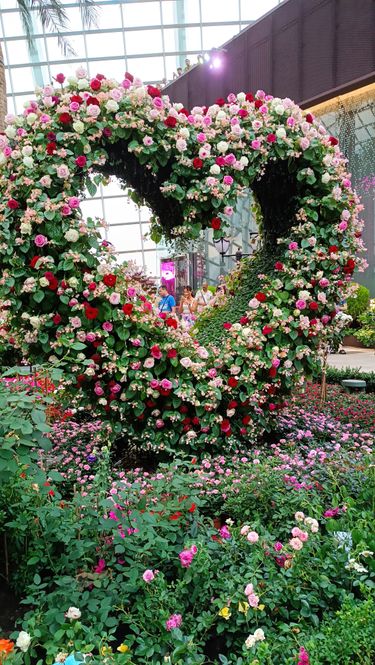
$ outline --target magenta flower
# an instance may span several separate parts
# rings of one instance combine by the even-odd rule
[[[303,646],[300,649],[298,656],[298,661],[297,665],[309,665],[310,661],[309,662],[309,657],[308,653]]]
[[[183,550],[183,551],[179,553],[179,557],[182,567],[187,568],[189,568],[192,562],[194,557],[194,553],[193,553],[190,548],[189,550]]]
[[[34,244],[38,247],[40,248],[48,244],[48,240],[47,237],[41,234],[39,234],[35,237],[34,242]]]
[[[166,622],[166,627],[167,631],[170,631],[181,626],[182,622],[182,615],[180,614],[172,614]]]
[[[230,531],[226,525],[225,525],[221,527],[219,531],[220,535],[223,539],[230,539],[231,537]]]
[[[153,571],[149,569],[145,570],[142,576],[143,580],[147,583],[149,583],[154,579],[155,575]]]

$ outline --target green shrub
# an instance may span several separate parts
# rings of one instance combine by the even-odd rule
[[[373,300],[370,305],[369,309],[359,316],[359,321],[361,324],[361,328],[354,333],[356,338],[365,346],[371,348],[375,348],[375,301]]]
[[[357,290],[352,296],[347,299],[347,313],[353,318],[353,322],[355,323],[359,320],[360,315],[364,313],[368,307],[370,302],[370,294],[369,289],[362,285],[357,285]]]
[[[366,392],[370,393],[375,392],[375,372],[365,372],[358,368],[350,368],[352,367],[340,368],[328,367],[326,377],[328,383],[333,384],[341,384],[342,379],[357,379],[366,381]]]
[[[342,665],[373,665],[375,658],[375,603],[373,598],[369,598],[361,602],[356,602],[348,597],[344,602],[342,607],[337,613],[335,619],[324,620],[321,629],[307,644],[306,648],[309,654],[310,662],[314,665],[331,665],[335,663]]]

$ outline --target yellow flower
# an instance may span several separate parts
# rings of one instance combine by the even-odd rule
[[[265,609],[265,605],[264,604],[260,604],[259,606],[258,604],[258,610],[263,611]]]
[[[101,655],[104,656],[108,655],[112,653],[112,648],[108,646],[103,646],[100,651]]]
[[[129,651],[129,647],[125,644],[121,644],[116,650],[122,653],[127,653]]]
[[[242,613],[247,614],[248,611],[250,606],[248,602],[242,602],[240,601],[238,605],[238,611]]]
[[[223,607],[217,614],[227,620],[230,618],[231,614],[230,609],[227,607]]]

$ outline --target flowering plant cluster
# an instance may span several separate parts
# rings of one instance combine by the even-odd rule
[[[124,434],[146,446],[198,445],[203,442],[219,443],[231,434],[248,438],[256,426],[265,427],[273,412],[284,405],[283,395],[311,368],[313,353],[321,339],[332,333],[338,303],[355,269],[361,269],[365,263],[354,254],[362,248],[359,200],[352,188],[336,139],[330,135],[310,113],[306,115],[289,99],[278,99],[264,93],[231,95],[209,107],[196,107],[189,112],[152,86],[145,86],[127,73],[121,84],[99,74],[90,81],[82,69],[67,81],[59,74],[60,90],[48,85],[38,91],[38,100],[27,103],[22,116],[8,115],[5,133],[0,139],[0,251],[2,267],[0,293],[11,343],[19,345],[29,359],[63,364],[67,374],[67,385],[85,407],[106,412],[113,421],[123,420]],[[82,217],[80,205],[85,185],[92,194],[103,173],[121,174],[154,211],[153,236],[196,238],[202,229],[212,228],[216,238],[222,234],[239,198],[251,185],[256,190],[273,165],[289,163],[293,179],[293,198],[298,204],[287,221],[290,237],[265,218],[264,237],[267,248],[273,236],[282,236],[272,274],[260,275],[260,286],[237,321],[224,321],[224,343],[206,348],[177,330],[174,318],[160,319],[153,314],[146,293],[115,265],[111,246],[100,238],[98,222]]]

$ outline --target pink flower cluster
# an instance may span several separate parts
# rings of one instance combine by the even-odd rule
[[[180,627],[182,623],[182,615],[180,614],[172,614],[166,622],[166,630],[168,631],[172,631],[172,630]]]
[[[190,548],[186,549],[185,549],[179,553],[179,557],[181,565],[185,568],[189,568],[191,565],[194,558],[197,553],[197,549],[196,545],[193,544]]]

